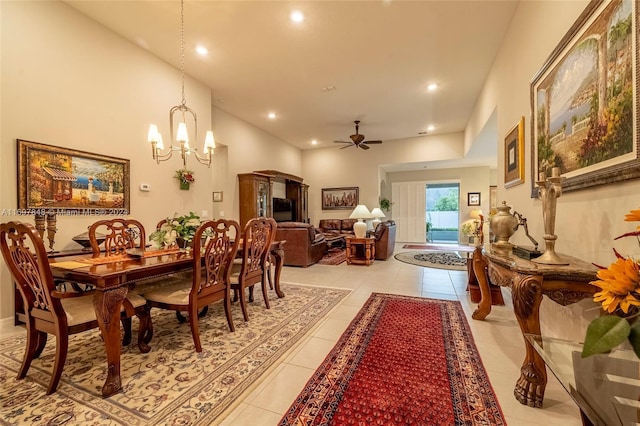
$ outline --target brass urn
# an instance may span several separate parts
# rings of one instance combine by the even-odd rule
[[[497,213],[493,215],[490,221],[490,227],[493,233],[497,238],[496,242],[491,244],[492,251],[496,252],[498,255],[507,257],[511,252],[514,245],[509,242],[509,238],[514,234],[518,224],[518,219],[510,212],[511,208],[510,206],[506,205],[506,201],[503,201],[501,206],[497,207]]]

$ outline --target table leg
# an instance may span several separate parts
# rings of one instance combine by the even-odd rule
[[[472,318],[478,320],[484,320],[491,311],[492,305],[492,299],[491,292],[485,272],[487,265],[486,259],[482,254],[482,249],[477,246],[473,253],[472,260],[472,268],[474,277],[478,284],[481,294],[481,299],[476,309],[472,314]],[[469,282],[471,282],[471,278],[470,276]]]
[[[284,292],[280,288],[280,276],[282,269],[284,261],[284,251],[283,247],[279,247],[271,251],[271,253],[275,259],[274,282],[274,289],[278,297],[281,298],[285,297]]]
[[[97,318],[104,342],[106,351],[108,368],[107,373],[107,377],[102,389],[102,393],[103,397],[108,397],[122,390],[120,372],[120,353],[121,349],[120,328],[120,315],[121,305],[127,294],[127,286],[105,289],[104,291],[98,290],[94,293],[93,303]]]
[[[514,390],[514,395],[519,402],[525,405],[538,408],[542,406],[547,380],[545,362],[524,336],[526,334],[540,335],[539,311],[542,298],[542,290],[543,276],[516,274],[513,281],[513,299],[514,311],[522,332],[526,350],[525,357],[521,369],[521,373]]]

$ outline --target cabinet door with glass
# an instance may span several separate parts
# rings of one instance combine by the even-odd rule
[[[255,173],[238,174],[239,182],[239,198],[240,226],[243,228],[250,219],[256,217],[272,217],[271,204],[272,195],[271,194],[271,184],[269,176]]]

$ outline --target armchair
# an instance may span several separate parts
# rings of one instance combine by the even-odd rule
[[[276,240],[286,240],[284,247],[284,265],[307,267],[317,262],[326,254],[327,248],[327,244],[324,234],[316,231],[315,227],[311,224],[300,222],[281,222],[277,224],[276,236]]]
[[[392,256],[394,251],[396,236],[396,225],[393,220],[389,220],[378,224],[372,235],[375,239],[375,260],[385,260]]]

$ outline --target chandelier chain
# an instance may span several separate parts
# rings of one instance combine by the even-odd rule
[[[184,0],[181,0],[181,42],[180,46],[181,52],[181,63],[182,85],[182,106],[186,105],[185,90],[185,79],[184,62],[185,64],[184,55]]]

